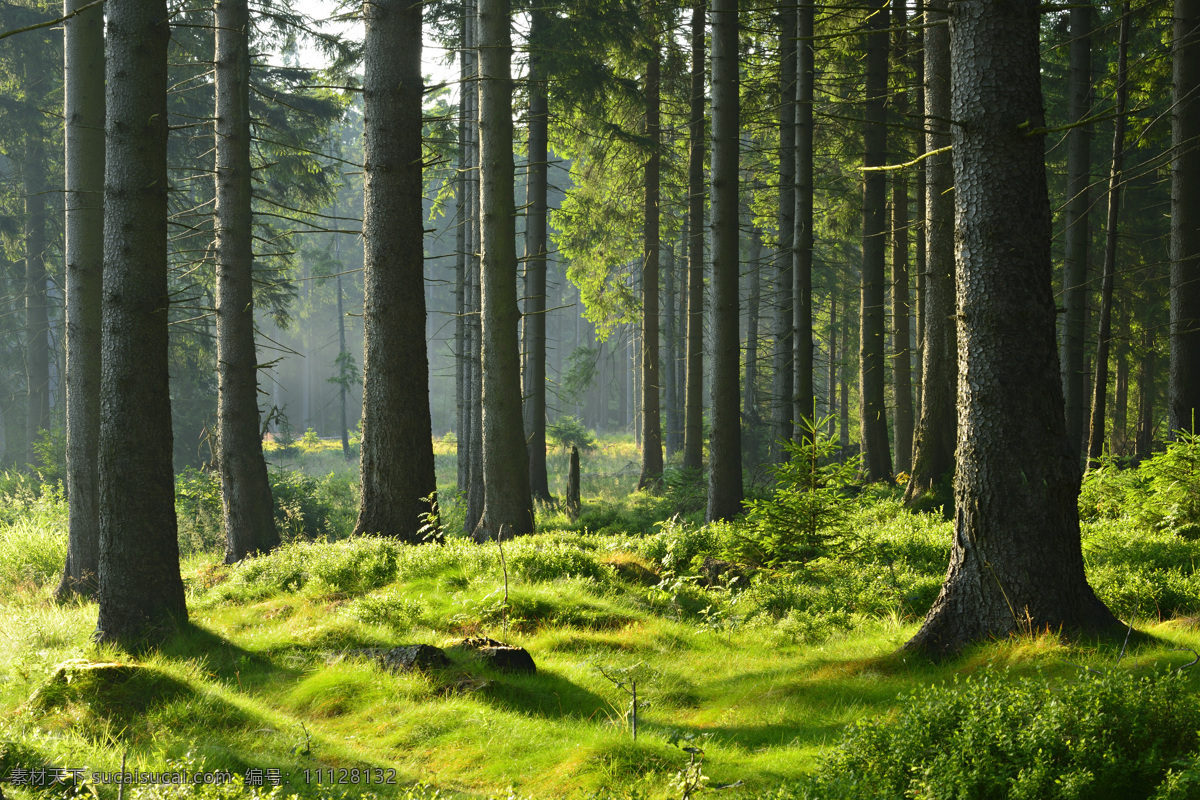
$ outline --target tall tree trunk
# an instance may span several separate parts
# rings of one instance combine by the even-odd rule
[[[813,354],[814,350],[812,300],[814,172],[813,168],[814,134],[813,112],[815,75],[815,3],[806,0],[800,4],[797,17],[797,28],[796,143],[796,179],[793,239],[793,276],[792,297],[794,340],[793,352],[794,376],[792,416],[795,423],[802,426],[814,419]]]
[[[167,206],[167,53],[170,31],[165,0],[117,0],[106,5],[106,128],[102,342],[101,423],[98,456],[100,495],[100,577],[97,639],[134,645],[187,621],[186,599],[180,572],[172,461],[172,431],[168,375]]]
[[[704,391],[703,348],[704,308],[704,181],[703,169],[705,121],[704,117],[705,3],[698,0],[692,5],[691,34],[691,90],[689,124],[688,196],[688,295],[686,355],[686,387],[683,468],[699,470],[703,467],[703,395]]]
[[[548,115],[546,75],[541,48],[545,47],[547,11],[536,6],[530,12],[528,85],[529,89],[527,206],[525,225],[525,280],[524,349],[525,353],[524,420],[529,463],[529,477],[532,496],[547,502],[550,498],[546,460],[546,337],[547,225]]]
[[[773,301],[775,307],[771,430],[768,457],[770,462],[779,463],[785,459],[782,442],[793,439],[793,397],[795,377],[794,298],[797,196],[797,130],[800,119],[797,105],[800,100],[797,82],[797,13],[795,5],[785,4],[779,8],[779,42],[780,80],[778,204],[777,216],[778,250],[775,259],[775,282]],[[798,44],[811,49],[810,39]]]
[[[664,272],[664,291],[666,307],[664,314],[664,337],[665,353],[662,375],[666,413],[664,440],[666,457],[670,458],[680,447],[679,435],[678,400],[679,388],[676,365],[678,358],[678,299],[676,295],[676,270],[675,247],[673,242],[666,252],[667,259]]]
[[[339,358],[339,387],[339,429],[343,456],[348,462],[351,458],[351,452],[349,442],[347,412],[347,393],[348,387],[345,378],[344,366],[349,356],[346,340],[343,281],[339,270],[336,280],[336,311],[338,318]]]
[[[843,355],[838,367],[840,392],[838,410],[838,438],[839,450],[844,460],[848,454],[849,446],[850,413],[849,408],[849,387],[850,381],[849,370],[846,364],[847,356],[850,351],[850,338],[849,297],[843,295],[843,307],[841,341],[841,351]]]
[[[754,426],[756,432],[761,420],[758,411],[758,390],[757,392],[760,329],[761,285],[761,262],[763,246],[763,237],[761,229],[753,227],[750,233],[750,240],[747,252],[749,267],[746,277],[748,282],[747,299],[747,327],[745,351],[744,381],[742,396],[742,412],[744,424]],[[744,444],[751,441],[752,437],[748,432]],[[747,452],[753,452],[753,448],[747,445]]]
[[[837,366],[839,358],[843,357],[837,341],[838,331],[837,298],[836,286],[831,285],[829,294],[830,318],[828,333],[829,349],[829,358],[827,380],[826,414],[832,423],[837,414],[837,395],[838,373]],[[829,432],[833,434],[832,426]]]
[[[1129,37],[1129,2],[1123,2],[1119,37],[1116,103],[1108,200],[1106,234],[1095,374],[1089,431],[1088,456],[1089,465],[1096,464],[1103,453],[1105,441],[1105,425],[1108,384],[1108,363],[1111,344],[1111,325],[1119,212],[1123,164],[1128,43]]]
[[[656,42],[653,54],[647,65],[646,86],[646,132],[651,152],[645,168],[644,209],[644,245],[642,278],[641,395],[642,467],[638,485],[642,489],[658,487],[662,482],[663,462],[660,402],[659,326],[660,184],[661,161],[660,142],[660,84],[661,56]]]
[[[1138,395],[1138,416],[1135,437],[1135,454],[1138,459],[1144,459],[1150,456],[1153,445],[1155,422],[1154,404],[1155,400],[1155,384],[1154,365],[1155,359],[1154,338],[1151,331],[1143,326],[1142,333],[1142,355],[1140,360],[1137,379]]]
[[[955,532],[949,569],[939,597],[908,647],[936,653],[954,652],[975,641],[1020,631],[1108,631],[1120,624],[1089,587],[1084,572],[1077,507],[1081,471],[1066,438],[1055,336],[1055,304],[1051,286],[1050,215],[1044,164],[1044,136],[1029,132],[1044,125],[1039,56],[1039,7],[1036,0],[962,0],[951,7],[953,153],[955,172],[959,365],[959,437]]]
[[[66,387],[68,549],[64,574],[55,595],[61,600],[75,594],[94,598],[98,588],[99,560],[99,492],[97,464],[100,423],[101,344],[101,314],[103,267],[104,118],[104,62],[103,9],[97,5],[64,22],[65,85],[64,90],[65,137]],[[85,0],[64,0],[64,16],[69,16],[87,4]]]
[[[742,511],[741,428],[738,404],[739,342],[739,204],[738,199],[740,119],[738,32],[738,0],[713,0],[712,115],[712,147],[711,164],[713,323],[710,458],[707,521],[731,519]]]
[[[900,170],[892,173],[892,305],[893,399],[894,405],[895,469],[896,473],[910,473],[912,464],[914,427],[910,333],[909,247],[908,242],[908,180],[906,171]],[[904,27],[907,23],[905,0],[894,0],[892,13],[895,32],[895,60],[901,85],[892,99],[896,117],[902,125],[908,123],[908,93],[904,81],[907,44]]]
[[[1091,125],[1079,124],[1088,116],[1091,79],[1091,6],[1089,0],[1072,7],[1070,13],[1070,60],[1068,84],[1068,123],[1074,126],[1068,131],[1067,200],[1064,216],[1064,300],[1066,309],[1061,339],[1064,396],[1067,434],[1072,453],[1078,453],[1083,444],[1087,412],[1085,346],[1089,236],[1088,228]]]
[[[864,128],[864,166],[862,218],[862,254],[860,348],[860,388],[859,411],[863,464],[868,482],[890,481],[892,472],[885,395],[885,345],[884,294],[886,251],[886,176],[880,169],[886,162],[886,105],[888,66],[888,1],[883,0],[883,5],[869,8],[864,45],[866,64]]]
[[[1123,455],[1128,455],[1129,438],[1128,433],[1128,408],[1130,329],[1130,309],[1131,297],[1122,297],[1119,303],[1118,318],[1118,330],[1115,349],[1116,367],[1114,397],[1113,428],[1113,439],[1112,449]]]
[[[923,405],[923,383],[927,269],[926,226],[927,221],[926,200],[926,166],[923,162],[916,172],[916,183],[915,194],[916,202],[914,278],[913,284],[915,292],[915,351],[913,361],[913,383],[916,397],[915,418],[919,423]],[[924,0],[915,0],[915,11],[918,27],[915,35],[915,45],[910,51],[911,67],[915,75],[915,102],[910,125],[920,121],[923,130],[928,130],[924,115],[925,105],[925,78],[924,59],[926,8]],[[916,149],[918,159],[926,154],[925,134],[916,136]],[[915,461],[916,448],[914,431],[913,457]]]
[[[954,164],[950,151],[950,105],[951,101],[950,44],[945,6],[925,5],[926,19],[924,49],[926,151],[928,155],[924,162],[925,182],[925,233],[927,267],[924,282],[922,397],[920,419],[916,434],[913,467],[904,500],[910,504],[933,490],[938,481],[955,468],[956,427],[957,339],[953,317],[955,313],[954,214]]]
[[[480,84],[480,63],[478,47],[478,33],[477,0],[468,0],[468,27],[464,58],[468,59],[471,78],[467,88],[469,115],[465,123],[468,130],[470,166],[468,170],[468,280],[469,400],[470,433],[467,443],[469,468],[465,530],[469,534],[474,532],[482,516],[484,501],[482,401],[483,383],[482,369],[481,292],[480,142],[478,125]]]
[[[1196,96],[1200,88],[1200,0],[1174,0],[1171,189],[1170,358],[1168,382],[1168,421],[1170,436],[1180,429],[1200,433],[1200,146],[1200,99]]]
[[[253,244],[251,190],[249,83],[250,70],[248,5],[246,0],[217,0],[215,8],[216,173],[215,232],[216,267],[216,313],[218,380],[218,467],[221,479],[226,540],[225,563],[231,563],[274,549],[280,541],[275,525],[273,503],[261,441],[253,305]]]
[[[470,387],[469,328],[467,319],[470,265],[471,261],[469,184],[468,171],[470,167],[469,138],[471,119],[468,101],[471,82],[469,39],[471,13],[465,2],[461,7],[460,32],[463,46],[458,55],[459,66],[458,171],[456,178],[456,248],[454,292],[455,296],[455,350],[456,444],[456,487],[459,493],[467,492],[470,480],[469,446],[471,441]]]
[[[535,526],[521,411],[520,357],[518,337],[517,271],[515,229],[511,55],[511,13],[509,0],[478,0],[480,86],[479,97],[481,248],[482,256],[480,305],[482,342],[481,367],[483,381],[482,408],[484,507],[473,537],[478,541],[532,533]]]
[[[41,432],[50,428],[49,397],[49,359],[45,256],[47,246],[46,231],[47,217],[45,161],[45,150],[39,121],[27,134],[25,157],[22,171],[25,197],[25,303],[27,412],[26,419],[26,463],[36,463],[35,445]]]

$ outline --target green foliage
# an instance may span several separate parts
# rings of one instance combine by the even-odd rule
[[[567,357],[567,367],[561,379],[561,385],[565,398],[572,402],[578,403],[597,378],[599,371],[598,359],[599,355],[599,349],[585,346],[581,346],[574,349]]]
[[[1188,538],[1200,538],[1200,435],[1180,431],[1176,440],[1168,444],[1167,449],[1154,455],[1133,469],[1123,469],[1116,457],[1105,457],[1099,467],[1088,471],[1084,478],[1079,500],[1081,518],[1087,520],[1127,517],[1151,529],[1169,531]]]
[[[62,572],[66,557],[67,533],[67,504],[59,484],[44,486],[40,494],[35,494],[26,486],[19,484],[16,493],[0,495],[0,586],[14,587],[26,582],[38,587],[56,583]]]
[[[897,718],[869,721],[853,727],[807,788],[793,797],[854,799],[858,798],[927,797],[1063,799],[1181,797],[1182,767],[1191,772],[1200,724],[1200,706],[1179,675],[1138,676],[1116,671],[1107,675],[1084,674],[1076,680],[1059,683],[1039,676],[1016,679],[992,673],[914,692],[904,701]]]
[[[547,441],[565,450],[573,446],[582,451],[595,449],[597,444],[594,433],[586,428],[578,418],[570,415],[565,415],[546,425],[546,437]]]
[[[826,432],[828,419],[807,424],[806,436],[797,441],[783,443],[789,459],[773,468],[777,486],[769,498],[748,500],[745,504],[747,512],[745,521],[734,529],[727,551],[730,558],[745,564],[773,567],[789,563],[803,563],[827,552],[846,532],[845,525],[852,502],[844,490],[858,479],[859,463],[857,458],[837,461],[838,445]]]
[[[687,516],[704,510],[707,502],[707,482],[702,470],[697,468],[671,467],[664,470],[663,476],[664,488],[664,495],[671,507],[671,513]]]
[[[36,463],[32,465],[44,484],[66,483],[66,429],[62,426],[56,425],[48,429],[39,430],[33,446],[33,450]]]

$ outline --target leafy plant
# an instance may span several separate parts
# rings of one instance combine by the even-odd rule
[[[596,440],[594,434],[586,428],[578,418],[566,414],[554,422],[547,425],[546,430],[546,439],[564,450],[574,446],[581,450],[593,450],[596,446]]]
[[[745,501],[747,514],[744,522],[732,529],[732,535],[726,546],[728,556],[740,562],[757,566],[773,567],[789,563],[802,563],[824,554],[842,536],[852,503],[845,490],[857,481],[860,458],[854,457],[841,462],[837,458],[839,447],[826,431],[828,419],[805,423],[803,436],[797,441],[783,443],[789,459],[773,468],[777,485],[769,498]]]

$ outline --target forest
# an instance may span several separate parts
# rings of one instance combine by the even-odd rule
[[[628,0],[214,0],[0,0],[0,798],[307,800],[578,797],[599,800],[958,798],[1200,798],[1200,0],[863,0],[851,3]]]

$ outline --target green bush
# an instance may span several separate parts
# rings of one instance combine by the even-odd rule
[[[41,494],[36,496],[23,492],[3,498],[0,515],[0,582],[11,585],[26,580],[40,587],[57,582],[65,564],[67,545],[67,504],[59,484],[43,487]]]
[[[1079,499],[1080,517],[1087,521],[1127,517],[1151,529],[1169,531],[1190,538],[1200,538],[1200,435],[1180,431],[1176,441],[1169,443],[1166,450],[1151,457],[1133,469],[1122,469],[1121,460],[1112,456],[1102,459],[1100,466],[1089,470],[1083,481]]]
[[[565,450],[573,446],[582,451],[591,450],[596,447],[596,441],[594,433],[588,430],[579,419],[573,416],[565,415],[546,425],[546,437],[547,441]]]
[[[913,692],[895,717],[865,722],[852,727],[808,785],[797,788],[791,796],[853,800],[857,798],[972,798],[973,800],[1120,798],[1123,800],[1196,796],[1178,793],[1187,780],[1194,779],[1200,704],[1179,675],[1135,676],[1124,672],[1084,676],[1060,684],[1042,677],[1013,680],[997,673]],[[1194,772],[1185,780],[1181,767]]]
[[[719,552],[720,531],[727,527],[721,524],[698,526],[682,521],[676,516],[661,523],[659,532],[642,540],[637,547],[641,555],[662,565],[663,571],[672,575],[684,575],[690,572],[693,561],[699,556],[709,555]]]

